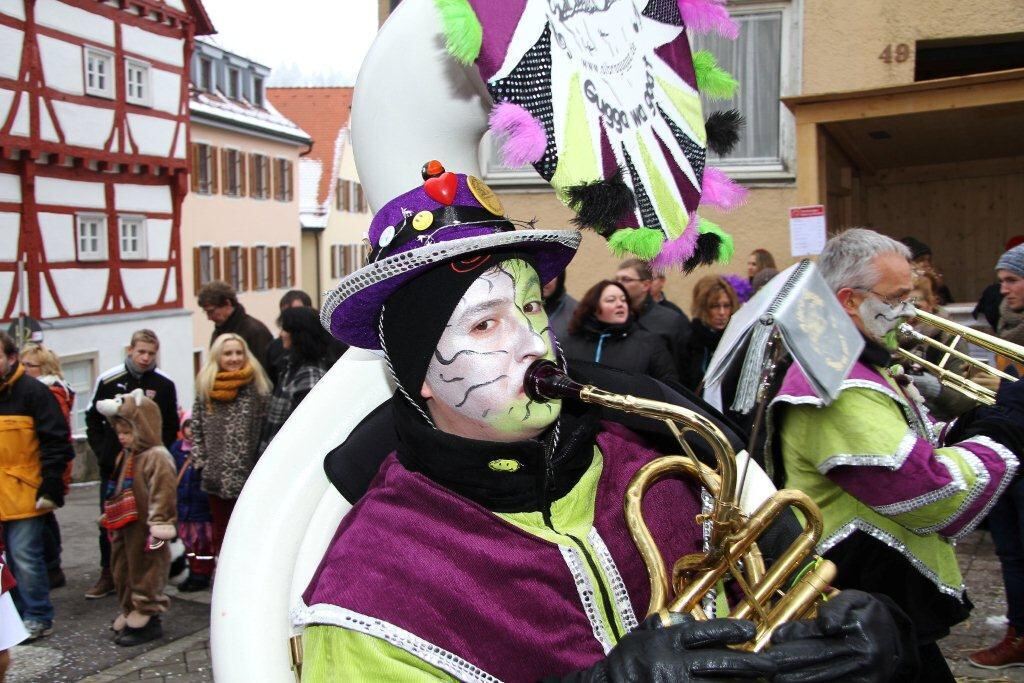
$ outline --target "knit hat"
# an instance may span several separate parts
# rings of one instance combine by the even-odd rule
[[[1007,270],[1019,276],[1024,277],[1024,244],[1012,248],[1004,253],[999,259],[994,270]]]

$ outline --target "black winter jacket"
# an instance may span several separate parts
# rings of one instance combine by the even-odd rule
[[[685,314],[675,312],[671,308],[658,304],[649,295],[637,313],[636,322],[641,329],[658,336],[664,341],[673,364],[686,345],[691,332],[689,320]]]
[[[612,326],[590,317],[576,334],[571,334],[562,343],[563,352],[569,361],[582,361],[593,362],[634,374],[646,375],[664,382],[679,383],[679,378],[670,354],[661,338],[642,329],[632,320],[623,325]]]
[[[265,324],[254,317],[246,313],[243,305],[239,303],[235,307],[233,312],[223,324],[216,326],[211,335],[210,344],[212,345],[218,336],[227,333],[236,333],[244,339],[254,357],[262,364],[266,365],[268,348],[273,340],[273,336]]]
[[[696,319],[691,322],[691,335],[678,362],[682,383],[687,388],[694,392],[703,378],[711,360],[723,335],[724,331],[717,331],[704,324],[702,320]]]
[[[105,481],[113,470],[116,457],[121,448],[114,430],[107,419],[96,410],[96,402],[113,398],[119,394],[128,393],[140,387],[146,396],[155,402],[160,409],[162,422],[161,435],[164,446],[169,449],[176,440],[180,425],[177,410],[177,397],[175,383],[157,368],[147,371],[137,378],[128,370],[124,363],[102,374],[98,379],[92,401],[86,413],[87,441],[97,458],[101,474]]]

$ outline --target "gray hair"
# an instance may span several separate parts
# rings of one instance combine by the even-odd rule
[[[896,240],[866,228],[851,228],[829,239],[818,259],[818,269],[834,293],[846,287],[854,288],[871,289],[877,284],[880,276],[873,261],[877,255],[894,254],[910,260],[911,253],[907,246]]]

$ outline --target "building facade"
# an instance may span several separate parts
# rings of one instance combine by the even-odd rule
[[[25,315],[41,322],[45,343],[61,356],[65,372],[78,394],[74,416],[76,432],[84,429],[84,415],[97,374],[121,361],[133,330],[150,327],[162,339],[160,365],[184,393],[192,392],[191,336],[181,333],[189,313],[183,306],[182,203],[188,191],[188,65],[196,37],[214,31],[199,0],[146,0],[122,5],[74,0],[5,0],[0,3],[0,304],[3,321]]]
[[[193,311],[189,347],[197,370],[205,357],[213,327],[194,300],[199,287],[212,280],[225,280],[235,288],[246,311],[274,330],[280,298],[285,291],[301,286],[298,271],[301,254],[297,169],[301,155],[308,152],[313,141],[300,127],[277,111],[267,99],[265,85],[270,73],[266,67],[204,41],[198,41],[190,63],[192,93],[190,103],[191,132],[189,194],[182,207],[183,299]]]
[[[324,293],[338,283],[338,279],[363,265],[367,252],[363,240],[368,230],[371,217],[356,171],[350,140],[349,122],[353,89],[349,87],[297,87],[268,89],[268,96],[278,110],[299,125],[313,137],[313,150],[302,158],[299,165],[299,187],[303,245],[302,278],[303,287],[312,297],[317,307],[322,302]]]

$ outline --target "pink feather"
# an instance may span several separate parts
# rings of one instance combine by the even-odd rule
[[[715,206],[724,210],[730,210],[745,203],[748,195],[748,190],[731,179],[722,170],[712,167],[704,167],[701,203]]]
[[[678,237],[665,243],[660,253],[651,262],[651,267],[656,271],[664,271],[674,267],[678,268],[693,255],[699,235],[697,213],[691,213],[689,221],[682,234]]]
[[[701,34],[714,32],[727,39],[735,40],[739,34],[739,27],[736,21],[730,17],[728,11],[724,6],[724,0],[678,0],[680,13],[687,28]]]
[[[497,139],[504,138],[501,151],[504,164],[514,168],[538,162],[543,156],[547,146],[547,135],[542,123],[521,106],[510,102],[501,102],[495,106],[490,115],[490,130]]]

